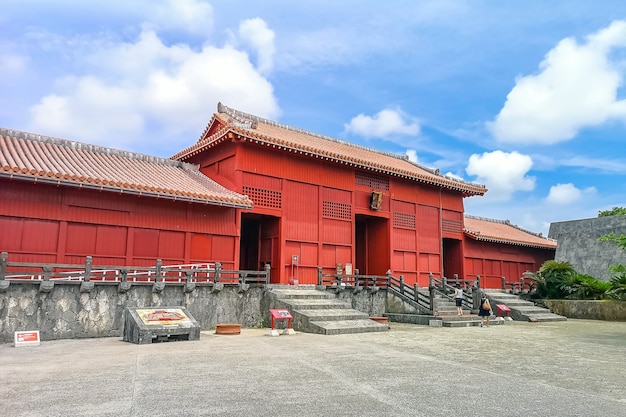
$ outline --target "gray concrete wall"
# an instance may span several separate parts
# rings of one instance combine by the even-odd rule
[[[626,302],[622,301],[602,300],[543,300],[543,303],[549,308],[551,312],[570,318],[613,321],[626,321]]]
[[[555,261],[567,261],[579,272],[607,282],[612,276],[608,269],[609,265],[621,263],[626,264],[626,251],[621,250],[618,246],[610,242],[599,242],[598,238],[609,233],[626,234],[626,216],[622,215],[611,216],[552,223],[549,230],[549,237],[557,240],[558,244],[555,255]]]
[[[192,292],[185,292],[183,286],[167,284],[161,293],[154,293],[151,285],[134,285],[126,292],[118,292],[118,285],[96,284],[90,292],[81,293],[79,283],[65,284],[56,283],[50,292],[40,292],[40,283],[11,283],[8,288],[0,294],[0,343],[13,342],[14,331],[29,330],[40,330],[41,340],[99,337],[121,337],[123,333],[125,307],[157,307],[180,306],[185,307],[198,323],[202,330],[209,330],[219,323],[237,323],[245,327],[269,327],[271,302],[268,292],[271,287],[252,287],[242,292],[237,285],[225,285],[222,291],[214,292],[211,286],[196,286]],[[373,316],[383,316],[387,291],[368,291],[343,291],[336,296],[350,303],[353,308]]]

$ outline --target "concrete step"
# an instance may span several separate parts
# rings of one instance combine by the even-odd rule
[[[370,332],[379,332],[388,331],[389,327],[387,324],[380,323],[369,319],[361,319],[359,320],[331,320],[333,321],[318,320],[310,322],[312,333],[331,335],[348,334]]]
[[[280,288],[270,290],[280,299],[291,299],[295,298],[312,299],[335,299],[335,295],[331,293],[317,290],[313,289],[305,288],[301,289],[297,287],[292,288]]]
[[[281,287],[272,288],[271,291],[275,299],[274,307],[287,308],[293,316],[292,323],[293,329],[298,331],[330,335],[331,334],[356,333],[378,331],[385,331],[389,329],[389,324],[371,320],[367,314],[351,308],[351,304],[337,299],[335,294],[317,289],[313,287]]]
[[[306,317],[311,321],[329,321],[334,320],[341,321],[365,319],[369,320],[369,316],[366,314],[353,309],[347,309],[323,309],[301,310],[295,310],[294,313],[302,315]]]
[[[444,321],[443,320],[442,326],[445,327],[455,328],[460,327],[473,327],[480,326],[481,322],[480,319],[472,319],[470,320]],[[490,322],[490,326],[495,325],[502,325],[506,322],[503,320],[495,320],[491,319]]]
[[[566,321],[567,319],[566,317],[551,313],[545,313],[541,314],[529,314],[528,316],[528,320],[534,322],[547,322]]]
[[[491,300],[492,305],[499,304],[503,304],[510,307],[518,307],[535,306],[535,304],[534,303],[522,300],[507,300],[495,299],[491,299],[492,301]]]
[[[505,291],[483,290],[490,300],[492,307],[495,313],[498,304],[504,304],[510,308],[510,317],[515,320],[524,321],[566,321],[568,318],[551,313],[549,309],[537,306],[532,302],[523,300],[516,295],[504,292]]]
[[[310,299],[293,299],[283,299],[283,302],[291,307],[296,310],[330,309],[350,309],[351,307],[350,303],[345,302],[335,299],[324,299],[320,298]]]

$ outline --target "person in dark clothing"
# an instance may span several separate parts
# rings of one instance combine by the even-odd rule
[[[480,305],[479,309],[478,316],[481,317],[481,322],[480,326],[483,327],[484,325],[485,319],[486,317],[486,326],[489,327],[489,323],[491,314],[491,307],[488,299],[485,294],[481,295]]]

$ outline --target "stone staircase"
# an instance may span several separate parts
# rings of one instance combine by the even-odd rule
[[[334,294],[304,286],[278,286],[269,290],[272,299],[271,308],[287,308],[293,316],[292,325],[294,330],[303,332],[330,335],[355,333],[388,331],[388,324],[380,323],[369,318],[367,314],[351,308],[349,304],[336,299]]]
[[[463,315],[458,317],[455,302],[444,298],[437,297],[433,300],[434,304],[433,309],[435,315],[434,320],[441,320],[442,327],[464,327],[479,326],[481,321],[479,316],[470,312],[472,311],[463,310]],[[504,320],[495,320],[493,314],[490,319],[490,325],[499,325],[504,323]]]
[[[387,313],[385,314],[391,322],[396,322],[435,326],[436,327],[466,327],[479,326],[481,322],[480,316],[464,308],[462,316],[458,316],[455,302],[442,296],[436,296],[433,301],[433,314],[409,314]],[[502,319],[497,320],[493,314],[490,318],[490,325],[502,325],[505,321]],[[428,295],[427,288],[424,293]]]
[[[566,321],[566,317],[551,313],[549,309],[537,306],[532,302],[523,300],[519,297],[501,290],[481,290],[486,294],[490,301],[494,313],[497,312],[496,304],[504,304],[510,308],[510,316],[513,320],[539,322]]]

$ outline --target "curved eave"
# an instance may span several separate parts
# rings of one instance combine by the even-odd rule
[[[528,247],[532,248],[543,249],[556,250],[556,246],[543,245],[505,239],[489,237],[480,236],[475,234],[471,232],[465,231],[465,235],[478,241],[501,244],[507,244],[517,246]]]
[[[58,174],[54,176],[42,176],[34,174],[11,171],[4,171],[0,173],[0,178],[5,178],[36,183],[41,183],[80,188],[139,196],[176,201],[184,201],[193,203],[213,205],[237,208],[248,209],[252,209],[252,201],[249,199],[241,199],[222,197],[215,197],[208,195],[200,195],[196,193],[184,193],[174,190],[160,190],[133,184],[112,185],[99,181],[90,182],[89,179],[82,181],[78,179],[66,178],[65,176]]]
[[[470,185],[463,186],[452,181],[446,180],[437,181],[434,177],[422,176],[403,170],[395,170],[386,166],[330,152],[323,152],[313,149],[308,149],[294,146],[293,143],[272,137],[261,135],[250,135],[250,132],[240,130],[234,127],[229,127],[184,150],[173,156],[172,159],[180,159],[194,156],[230,138],[237,138],[243,140],[248,140],[254,143],[270,147],[279,150],[284,150],[306,156],[312,157],[345,165],[397,177],[411,180],[430,185],[438,186],[462,193],[464,197],[484,195],[488,189]]]

